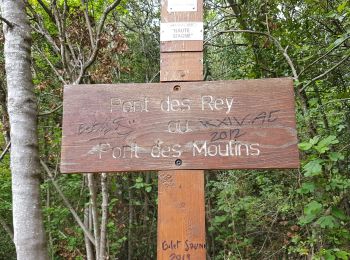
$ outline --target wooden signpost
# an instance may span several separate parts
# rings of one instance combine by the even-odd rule
[[[204,169],[256,169],[279,168],[299,168],[295,114],[293,84],[291,79],[273,79],[202,82],[203,62],[203,0],[162,0],[161,33],[161,83],[151,84],[86,85],[66,86],[64,92],[63,130],[61,164],[61,172],[66,173],[159,170],[158,223],[158,259],[199,259],[206,259],[204,185]]]
[[[197,170],[187,171],[175,170],[173,171],[160,171],[158,175],[158,219],[157,256],[158,260],[169,259],[175,260],[180,259],[206,259],[205,214],[204,170]],[[160,82],[183,81],[203,81],[203,0],[163,0],[161,3],[161,27]],[[179,90],[182,91],[181,84]]]

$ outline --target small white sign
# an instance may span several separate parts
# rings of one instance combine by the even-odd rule
[[[170,12],[180,12],[193,11],[197,11],[197,0],[168,0],[168,4],[167,11]]]
[[[160,40],[161,42],[170,41],[184,41],[203,40],[203,22],[175,22],[173,23],[161,23],[160,28]]]

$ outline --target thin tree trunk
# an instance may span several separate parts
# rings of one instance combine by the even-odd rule
[[[99,230],[100,232],[98,215],[97,208],[97,195],[95,178],[94,174],[90,173],[88,173],[88,186],[90,194],[90,198],[92,213],[93,226],[95,241],[95,247],[96,259],[99,259],[100,253],[100,248],[99,250],[100,244],[100,235]]]
[[[5,86],[1,79],[0,92],[0,108],[2,113],[1,117],[1,121],[2,125],[4,138],[6,143],[10,142],[10,141],[9,120],[6,103],[7,96]]]
[[[132,260],[133,258],[132,251],[133,253],[132,240],[132,227],[134,215],[133,202],[133,195],[131,187],[132,180],[132,176],[130,174],[129,176],[129,183],[128,187],[129,187],[128,191],[129,199],[129,216],[128,235],[128,260]]]
[[[106,251],[107,233],[108,212],[108,178],[106,173],[102,173],[101,176],[101,182],[102,202],[102,207],[101,205],[102,210],[101,221],[101,225],[100,230],[101,228],[100,243],[100,260],[108,259],[107,258],[108,255]]]
[[[46,208],[50,208],[51,204],[50,195],[50,185],[47,186],[46,203]],[[53,249],[53,242],[51,228],[48,231],[49,246],[48,247],[52,249]],[[47,214],[47,222],[50,223],[51,223],[51,215],[49,214]],[[50,250],[50,258],[53,259],[54,259],[54,251],[52,250]]]
[[[12,188],[14,240],[18,260],[35,260],[48,259],[48,255],[41,206],[39,172],[39,162],[37,132],[37,112],[36,99],[33,91],[34,87],[32,80],[31,69],[31,35],[30,28],[25,9],[24,1],[20,0],[0,0],[1,5],[2,17],[10,23],[4,23],[5,44],[4,49],[8,91],[8,110],[10,122],[11,153]]]
[[[84,237],[86,252],[87,260],[95,260],[92,248],[92,245],[88,237],[84,233]],[[84,209],[84,224],[87,228],[89,225],[89,205],[86,205]]]

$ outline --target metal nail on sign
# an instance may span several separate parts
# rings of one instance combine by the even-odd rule
[[[168,4],[167,9],[168,12],[182,12],[193,11],[197,11],[197,0],[168,0]]]
[[[65,173],[72,172],[102,172],[179,169],[218,169],[297,168],[299,165],[295,119],[293,83],[291,79],[266,79],[260,80],[166,83],[102,85],[80,85],[66,86],[64,92],[63,133],[61,171]]]

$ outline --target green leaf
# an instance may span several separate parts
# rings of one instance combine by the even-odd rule
[[[344,129],[346,129],[346,126],[343,124],[339,124],[337,127],[337,131],[340,132]]]
[[[327,260],[335,260],[336,259],[334,255],[333,255],[331,251],[327,250],[324,256],[324,259]]]
[[[347,220],[348,217],[347,217],[343,211],[336,207],[332,207],[332,215],[341,220]]]
[[[350,255],[348,252],[340,250],[341,251],[336,252],[335,254],[337,258],[344,260],[348,260]]]
[[[316,160],[313,160],[308,163],[303,167],[305,172],[305,176],[308,177],[320,175],[322,172],[322,166],[323,160],[319,159],[314,159]]]
[[[214,223],[219,224],[224,222],[225,220],[226,222],[226,216],[224,215],[222,216],[215,216],[214,221]]]
[[[296,191],[301,194],[305,194],[313,192],[315,189],[315,184],[311,182],[305,182],[307,183],[303,183],[301,187],[302,188],[300,188]]]
[[[147,186],[145,189],[146,192],[148,193],[152,191],[152,187],[151,186]]]
[[[306,151],[310,149],[313,145],[311,143],[307,143],[305,142],[303,143],[299,143],[298,146],[300,150]]]
[[[318,152],[322,154],[323,153],[330,149],[330,145],[339,143],[339,142],[336,137],[336,136],[331,135],[326,138],[321,140],[315,147],[315,148]]]
[[[322,210],[323,206],[319,202],[315,201],[311,201],[311,202],[307,204],[304,208],[304,214],[301,218],[300,216],[299,223],[302,225],[304,225],[309,223],[313,221]]]
[[[331,152],[329,155],[330,160],[335,162],[339,160],[343,160],[344,158],[344,157],[341,153],[337,152]]]
[[[318,101],[318,99],[316,98],[312,98],[308,101],[310,105],[310,106],[314,106],[317,105]]]
[[[337,11],[340,13],[342,13],[342,12],[345,8],[348,2],[348,0],[345,0],[344,2],[337,7]]]
[[[309,142],[313,145],[314,145],[319,141],[320,137],[318,136],[313,137],[312,140],[311,138]]]
[[[311,201],[311,202],[307,204],[304,208],[304,213],[307,215],[316,215],[321,212],[322,208],[323,208],[322,204],[316,201]]]
[[[333,228],[337,226],[338,226],[336,219],[332,216],[324,216],[320,217],[317,221],[317,224],[319,224],[321,228]]]

